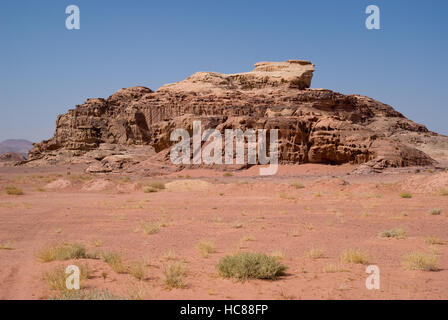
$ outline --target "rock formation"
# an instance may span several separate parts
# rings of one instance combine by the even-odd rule
[[[26,160],[24,156],[22,154],[18,153],[8,152],[4,152],[6,153],[0,154],[0,162],[21,162]]]
[[[106,99],[90,99],[57,118],[54,138],[35,145],[29,154],[30,161],[44,163],[92,161],[91,172],[108,172],[112,170],[136,167],[143,162],[152,161],[160,166],[169,165],[167,150],[175,143],[169,140],[172,129],[184,128],[192,132],[192,120],[202,120],[202,128],[233,129],[279,129],[279,163],[365,164],[373,168],[435,165],[436,161],[431,157],[447,149],[448,137],[431,132],[424,126],[411,121],[388,105],[360,95],[345,95],[325,89],[310,89],[314,65],[307,61],[289,60],[285,62],[258,62],[253,71],[229,75],[212,72],[199,72],[178,83],[164,85],[155,92],[147,88],[139,86],[119,90]]]

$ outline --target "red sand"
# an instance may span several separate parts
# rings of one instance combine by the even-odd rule
[[[256,167],[224,177],[223,172],[208,170],[188,170],[158,179],[166,182],[187,179],[188,188],[172,186],[158,193],[144,193],[139,186],[156,179],[132,177],[129,182],[121,176],[99,177],[94,179],[111,179],[112,183],[100,182],[94,185],[106,185],[105,190],[95,191],[91,182],[64,174],[66,169],[60,168],[62,178],[73,183],[63,190],[37,191],[48,183],[45,177],[57,169],[0,168],[0,245],[9,243],[13,250],[0,249],[0,299],[46,299],[55,294],[42,279],[42,273],[58,265],[66,266],[80,261],[39,262],[36,255],[41,248],[53,241],[82,242],[89,250],[96,249],[120,252],[125,263],[145,258],[149,263],[146,280],[140,282],[128,274],[117,274],[101,260],[80,260],[93,270],[93,278],[86,281],[87,288],[104,288],[122,297],[135,297],[135,292],[145,299],[448,299],[448,244],[429,246],[424,239],[431,235],[448,242],[448,196],[442,196],[436,192],[423,192],[408,182],[423,176],[427,184],[431,177],[442,186],[448,181],[440,173],[356,175],[346,175],[354,168],[350,166],[281,166],[278,176],[260,177]],[[251,280],[243,283],[219,277],[216,266],[221,257],[238,251],[282,254],[281,262],[288,267],[286,275],[275,281]],[[369,253],[369,263],[380,267],[381,290],[366,290],[366,265],[340,263],[340,254],[346,248],[360,248]],[[169,251],[174,251],[178,259],[185,262],[188,269],[185,280],[187,288],[166,290],[161,266],[166,263],[161,257]],[[403,264],[404,255],[415,251],[436,253],[440,272],[409,271]],[[194,246],[203,239],[213,241],[217,251],[204,259]],[[386,239],[378,237],[378,232],[399,227],[404,228],[408,235],[403,239]],[[138,228],[141,221],[163,223],[160,232],[147,236]],[[21,187],[25,194],[20,196],[7,195],[2,187],[10,185]],[[312,260],[305,253],[314,247],[324,250],[324,258]],[[323,273],[323,268],[330,264],[341,264],[345,272]],[[293,181],[301,181],[306,187],[298,190],[289,184]],[[404,191],[412,192],[412,199],[403,199],[398,195]],[[434,208],[443,209],[440,215],[428,214]],[[100,276],[104,271],[108,274],[106,281]]]

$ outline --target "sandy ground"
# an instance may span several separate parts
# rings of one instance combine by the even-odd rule
[[[54,267],[80,263],[88,264],[93,276],[85,282],[85,287],[104,289],[122,297],[152,299],[448,299],[448,244],[431,245],[424,241],[429,235],[448,242],[448,196],[440,195],[437,188],[448,184],[448,173],[434,172],[364,175],[349,175],[352,166],[332,166],[303,165],[281,167],[278,176],[260,178],[257,167],[225,177],[221,171],[205,170],[189,170],[159,178],[143,178],[112,175],[105,177],[90,177],[79,173],[72,168],[69,176],[65,168],[0,168],[0,299],[47,299],[55,294],[42,279],[42,274]],[[59,241],[83,243],[88,249],[119,252],[125,263],[144,259],[147,263],[147,278],[141,282],[128,274],[117,274],[104,261],[91,259],[45,262],[40,262],[37,255],[44,246]],[[254,280],[243,282],[220,278],[216,266],[222,257],[238,252],[262,252],[277,256],[288,269],[285,275],[276,281]],[[174,259],[183,263],[188,270],[185,277],[186,288],[169,290],[164,284],[163,268],[169,252],[176,253]],[[415,251],[437,255],[439,271],[433,272],[407,270],[404,264],[404,255]],[[350,264],[341,262],[341,251],[357,247],[368,253],[368,264]],[[380,268],[380,290],[366,290],[366,265],[374,265]],[[200,240],[208,240],[214,243],[216,251],[204,259],[195,247]],[[404,239],[386,239],[378,236],[379,232],[402,227],[407,233]],[[141,186],[155,180],[166,182],[167,188],[159,192],[144,193]],[[147,235],[141,230],[140,221],[153,222],[161,225],[158,233]],[[25,195],[7,195],[3,187],[14,185],[22,189]],[[314,247],[323,250],[324,256],[318,259],[308,258],[307,251]],[[338,265],[338,272],[324,272],[328,265]],[[305,187],[298,189],[291,185],[291,181],[300,181]],[[399,196],[404,190],[413,194],[409,200]],[[441,214],[432,216],[429,212],[436,208],[442,209]]]

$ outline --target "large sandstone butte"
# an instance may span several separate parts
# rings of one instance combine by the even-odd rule
[[[29,154],[30,161],[35,164],[64,162],[69,163],[86,161],[91,163],[90,172],[106,172],[117,169],[143,168],[147,165],[157,163],[161,167],[169,166],[168,150],[174,143],[169,140],[171,131],[176,128],[187,128],[191,133],[193,120],[201,120],[203,129],[214,128],[220,130],[241,128],[268,129],[279,129],[279,163],[363,164],[367,167],[378,169],[389,167],[430,166],[437,164],[437,160],[447,159],[448,137],[431,132],[424,126],[409,120],[390,106],[361,95],[345,95],[325,89],[310,89],[314,66],[311,62],[299,60],[289,60],[285,62],[263,62],[255,64],[255,70],[246,73],[226,74],[211,72],[198,72],[180,82],[164,85],[155,92],[145,87],[138,86],[119,90],[106,99],[91,99],[62,115],[57,117],[55,136],[49,140],[36,144]]]

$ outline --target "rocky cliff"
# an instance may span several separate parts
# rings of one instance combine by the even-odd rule
[[[437,156],[448,150],[448,137],[431,132],[427,128],[408,119],[388,105],[360,95],[345,95],[325,89],[310,89],[314,65],[307,61],[289,60],[285,62],[265,62],[257,63],[254,70],[246,73],[226,74],[211,72],[199,72],[180,82],[163,86],[155,92],[147,88],[138,86],[119,90],[106,99],[90,99],[57,118],[54,138],[35,145],[29,154],[29,159],[36,162],[49,163],[81,161],[91,161],[98,172],[133,166],[152,157],[159,160],[168,162],[167,150],[174,143],[169,140],[171,131],[176,128],[187,128],[191,133],[193,120],[201,120],[203,128],[216,128],[222,131],[229,128],[279,129],[279,163],[365,164],[374,168],[435,165]]]

